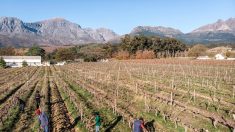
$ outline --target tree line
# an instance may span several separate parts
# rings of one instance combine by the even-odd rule
[[[155,56],[155,57],[159,58],[164,57],[175,57],[176,54],[183,51],[187,50],[187,46],[185,44],[178,40],[173,38],[163,38],[157,37],[135,36],[125,35],[125,36],[121,41],[121,45],[120,43],[121,50],[126,51],[131,55],[136,55],[137,52],[146,51],[150,51],[154,52]]]
[[[34,46],[28,49],[25,53],[20,55],[35,56],[42,56],[43,60],[61,61],[68,60],[82,59],[85,61],[96,61],[100,59],[111,58],[125,59],[134,58],[149,58],[174,57],[178,53],[187,50],[187,48],[185,44],[178,40],[171,38],[150,37],[142,36],[135,36],[125,35],[121,40],[120,44],[112,44],[108,43],[104,44],[93,44],[81,45],[68,48],[59,48],[50,53],[46,53],[44,49],[38,46]],[[12,47],[5,48],[0,48],[0,56],[9,55],[18,55]],[[127,56],[125,57],[119,57],[121,56]]]

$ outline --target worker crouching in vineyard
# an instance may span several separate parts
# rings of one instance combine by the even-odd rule
[[[35,113],[38,115],[38,119],[39,119],[40,126],[43,130],[45,132],[49,132],[49,121],[47,116],[45,112],[42,111],[38,108]]]
[[[94,126],[95,126],[95,132],[100,132],[101,120],[101,118],[98,112],[95,112],[94,114],[95,118],[93,119],[95,119],[95,123],[91,125]]]
[[[21,112],[24,112],[25,102],[21,99],[18,97],[17,96],[18,105],[19,103],[19,108]]]

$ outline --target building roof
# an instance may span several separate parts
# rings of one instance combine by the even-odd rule
[[[223,54],[219,53],[214,56],[226,56]]]
[[[0,56],[1,57],[4,59],[41,59],[41,56]]]
[[[195,59],[212,59],[208,56],[199,56]]]

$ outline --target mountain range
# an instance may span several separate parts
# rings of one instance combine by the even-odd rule
[[[212,43],[235,43],[235,18],[231,18],[225,21],[221,20],[219,20],[213,24],[209,24],[198,28],[189,33],[182,33],[180,30],[168,27],[156,26],[158,27],[143,26],[139,26],[135,28],[131,31],[130,35],[134,36],[137,35],[154,36],[169,37],[178,39],[186,43],[192,44],[193,43],[205,43],[203,44]]]
[[[89,28],[83,28],[79,25],[71,22],[62,18],[57,18],[36,22],[30,23],[24,22],[18,18],[10,17],[0,17],[0,47],[11,46],[18,47],[22,46],[26,47],[31,46],[35,44],[40,45],[57,45],[55,46],[64,45],[73,45],[93,43],[119,42],[123,35],[119,35],[110,29],[104,28],[95,29]],[[154,36],[166,37],[175,38],[189,44],[194,43],[235,43],[235,18],[231,18],[224,21],[219,19],[216,23],[206,25],[198,28],[189,33],[184,33],[177,29],[166,27],[158,26],[154,27],[148,26],[139,26],[134,28],[129,34],[133,36],[137,35]]]
[[[112,30],[103,28],[95,29],[87,28],[83,28],[79,25],[75,23],[70,22],[62,18],[57,18],[31,23],[26,23],[17,18],[11,17],[1,17],[0,20],[0,46],[8,45],[9,46],[30,46],[34,44],[43,45],[72,45],[76,44],[97,43],[103,43],[107,42],[115,37],[120,36],[113,32]]]

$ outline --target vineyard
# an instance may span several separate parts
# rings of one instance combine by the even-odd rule
[[[101,131],[129,132],[135,118],[139,117],[143,117],[145,122],[152,123],[156,130],[169,132],[176,131],[218,131],[227,132],[235,130],[235,61],[216,61],[212,60],[206,61],[174,59],[158,59],[154,60],[134,60],[101,62],[73,63],[62,66],[38,67],[31,67],[0,69],[0,131],[37,131],[40,127],[34,112],[36,108],[34,97],[37,89],[43,97],[41,101],[40,108],[48,114],[50,122],[50,130],[54,132],[63,131],[94,131],[93,122],[93,112],[99,112],[102,119]],[[20,112],[17,104],[16,97],[19,97],[26,102],[25,112]]]

